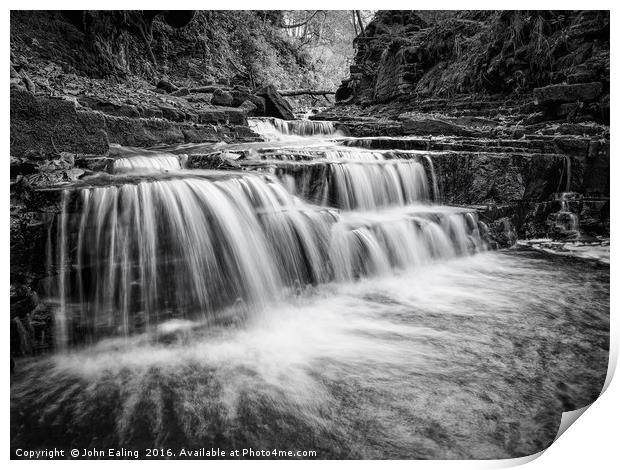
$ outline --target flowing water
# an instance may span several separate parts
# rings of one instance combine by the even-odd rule
[[[542,450],[553,440],[563,411],[581,407],[595,399],[605,379],[608,346],[609,268],[596,263],[558,258],[526,250],[487,251],[486,227],[472,210],[438,205],[441,198],[431,157],[415,152],[377,152],[340,146],[329,139],[337,131],[331,123],[293,122],[261,119],[251,125],[272,141],[242,148],[241,171],[183,169],[188,146],[168,152],[128,150],[116,159],[110,171],[61,190],[62,212],[49,228],[49,303],[55,307],[57,352],[47,357],[20,361],[11,384],[12,447],[122,447],[141,450],[156,447],[196,449],[201,448],[314,451],[319,458],[497,458],[523,456]]]

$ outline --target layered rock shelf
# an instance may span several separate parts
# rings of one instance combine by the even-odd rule
[[[609,236],[610,153],[608,44],[605,40],[605,17],[591,13],[568,13],[572,41],[552,56],[557,64],[573,61],[545,80],[527,82],[511,91],[468,85],[459,74],[461,89],[448,89],[451,51],[436,52],[428,38],[439,31],[410,12],[380,13],[356,41],[357,53],[350,76],[336,93],[337,105],[312,115],[317,131],[330,130],[325,140],[346,162],[346,152],[378,152],[383,160],[419,159],[434,176],[441,203],[471,209],[488,225],[491,238],[498,247],[512,246],[518,239],[580,237],[581,242]],[[39,298],[40,281],[47,276],[45,255],[50,226],[61,209],[62,189],[93,183],[93,175],[113,173],[116,160],[126,157],[121,146],[164,150],[188,169],[209,169],[290,176],[298,185],[306,184],[304,196],[312,200],[331,182],[334,164],[326,150],[283,142],[268,146],[248,121],[258,116],[293,120],[293,106],[270,84],[253,88],[223,83],[182,85],[164,77],[152,83],[132,78],[114,83],[62,71],[54,61],[43,62],[36,69],[27,65],[37,45],[19,46],[11,56],[11,314],[19,334],[37,339],[15,347],[24,354],[49,345],[50,314]],[[475,42],[487,20],[460,18],[457,29]],[[504,72],[493,77],[519,76],[518,52],[509,64],[495,63]],[[574,46],[578,38],[587,39],[588,50]],[[311,127],[306,121],[291,134]],[[573,215],[579,219],[579,230],[575,230]],[[596,68],[594,77],[587,67]]]

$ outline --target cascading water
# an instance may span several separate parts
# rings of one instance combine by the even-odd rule
[[[113,176],[65,190],[56,243],[58,272],[58,341],[65,347],[76,335],[95,338],[102,335],[126,335],[145,330],[171,318],[190,318],[210,322],[219,318],[226,307],[241,301],[252,312],[277,299],[288,287],[384,275],[395,268],[404,269],[436,259],[474,252],[485,248],[474,212],[430,206],[431,194],[424,162],[432,172],[433,196],[438,192],[432,163],[417,156],[329,147],[321,150],[304,150],[302,160],[290,158],[291,153],[277,152],[268,158],[284,164],[274,176],[260,172],[227,172],[182,169],[180,157],[163,152],[116,149],[121,156],[114,161]],[[333,132],[332,123],[280,122],[278,129],[309,134]],[[341,214],[331,207],[347,211]]]
[[[107,330],[127,334],[172,317],[202,317],[205,321],[214,318],[218,309],[240,299],[254,309],[278,297],[278,290],[293,283],[323,282],[327,279],[325,255],[329,241],[329,229],[337,217],[332,211],[308,206],[288,194],[278,182],[264,176],[233,174],[224,179],[209,173],[193,172],[182,178],[99,187],[89,187],[63,192],[63,210],[58,234],[59,284],[59,318],[71,318],[90,333]],[[67,219],[74,214],[73,231],[67,232]],[[68,331],[59,331],[59,338],[67,339]],[[76,254],[69,261],[67,246]],[[58,324],[61,328],[68,323],[64,320]],[[70,273],[65,269],[68,264],[73,267]]]
[[[291,444],[319,451],[318,458],[498,458],[526,455],[542,450],[555,436],[560,413],[568,406],[583,407],[599,394],[606,372],[595,364],[606,364],[609,271],[564,264],[526,252],[484,252],[486,227],[473,210],[438,205],[440,183],[431,154],[411,151],[376,151],[336,143],[332,124],[252,119],[253,127],[271,140],[267,143],[209,147],[209,151],[235,154],[235,171],[185,169],[197,166],[167,152],[119,149],[109,174],[90,177],[60,188],[62,210],[49,230],[50,301],[56,309],[56,337],[59,353],[22,367],[11,388],[13,449],[63,446],[138,449],[164,447],[172,449],[209,447],[270,449]],[[189,144],[173,151],[193,152]]]
[[[329,136],[334,135],[338,132],[333,122],[327,121],[313,121],[307,120],[287,121],[276,118],[253,118],[248,120],[249,125],[255,132],[272,140],[281,140],[292,136],[298,138],[301,136],[305,137],[320,136]]]
[[[113,169],[114,173],[132,172],[148,170],[173,171],[181,169],[181,162],[178,156],[172,155],[158,155],[156,156],[135,156],[116,159],[113,164]]]
[[[325,165],[324,177],[317,181],[312,173],[306,173],[296,185],[303,197],[313,200],[323,205],[328,205],[348,210],[369,210],[391,206],[402,206],[421,201],[428,201],[430,197],[428,189],[428,183],[425,170],[419,162],[411,160],[407,161],[395,161],[331,163]]]
[[[550,214],[548,222],[552,231],[555,232],[561,232],[565,234],[579,235],[579,218],[578,214],[581,201],[581,197],[579,194],[570,192],[564,192],[554,195],[554,202],[559,204],[560,206],[558,211]]]

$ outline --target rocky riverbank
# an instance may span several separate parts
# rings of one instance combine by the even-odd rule
[[[540,11],[468,12],[452,13],[437,21],[427,22],[414,11],[380,11],[356,41],[357,53],[348,77],[336,92],[337,105],[313,118],[337,121],[354,137],[362,137],[367,148],[393,148],[443,152],[446,156],[437,160],[447,203],[479,205],[497,227],[510,227],[521,238],[548,236],[575,236],[574,225],[566,232],[558,227],[556,214],[563,211],[560,192],[575,192],[580,203],[576,216],[582,221],[580,235],[604,236],[609,234],[609,13],[596,11],[544,12]],[[389,138],[369,138],[378,135]]]
[[[48,229],[61,209],[58,192],[44,191],[49,187],[70,183],[108,169],[115,158],[116,145],[143,147],[203,142],[226,143],[262,140],[247,125],[247,116],[271,116],[293,120],[293,111],[289,103],[271,86],[247,87],[243,78],[235,78],[234,65],[229,63],[217,71],[204,61],[200,66],[196,61],[204,53],[187,47],[195,30],[177,32],[174,14],[159,12],[165,21],[157,23],[137,12],[73,12],[15,12],[11,16],[10,110],[11,226],[11,350],[16,354],[26,354],[51,348],[49,307],[40,300],[41,281],[49,275],[45,248],[49,243]],[[214,35],[228,12],[222,12],[212,27]],[[201,13],[194,23],[204,26],[210,17]],[[218,51],[223,57],[234,58],[233,51]],[[141,36],[146,27],[150,28],[151,39]]]

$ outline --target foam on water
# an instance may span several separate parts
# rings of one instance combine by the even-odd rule
[[[605,378],[608,346],[609,267],[578,261],[573,264],[533,252],[486,252],[485,228],[474,211],[436,205],[440,188],[431,159],[414,152],[381,152],[328,145],[335,128],[331,123],[254,119],[250,123],[267,138],[296,141],[294,145],[250,144],[243,149],[243,171],[189,171],[164,152],[121,149],[114,171],[131,171],[82,181],[62,190],[62,211],[50,227],[48,261],[51,280],[50,304],[55,302],[57,354],[20,362],[11,385],[12,448],[55,446],[118,448],[279,448],[291,446],[319,450],[318,458],[502,458],[528,455],[544,449],[554,438],[562,411],[587,405],[596,397]],[[200,152],[208,147],[183,147],[174,151]]]
[[[522,456],[542,450],[554,438],[562,410],[582,406],[597,395],[605,376],[608,318],[608,269],[566,264],[527,253],[486,253],[354,283],[330,284],[303,292],[299,296],[248,318],[244,326],[214,328],[188,324],[172,325],[163,333],[102,341],[90,348],[64,354],[27,366],[22,372],[33,379],[27,386],[15,379],[12,386],[12,413],[19,412],[24,422],[36,421],[38,429],[89,429],[88,433],[77,435],[75,443],[94,438],[102,445],[135,447],[151,441],[167,447],[198,445],[231,448],[241,443],[258,448],[280,447],[284,438],[320,451],[319,457],[392,458],[500,458]],[[28,424],[11,436],[18,442],[28,438]],[[102,416],[93,429],[94,416]]]

